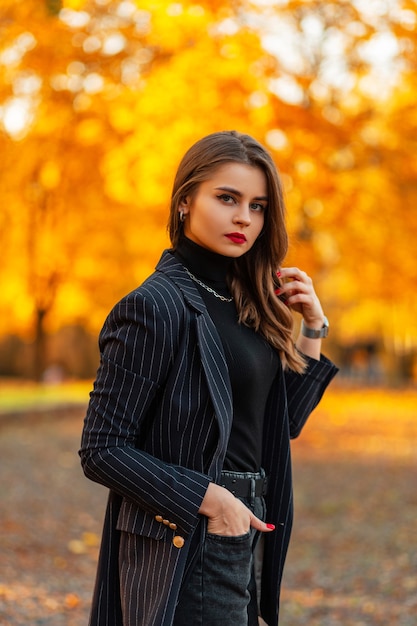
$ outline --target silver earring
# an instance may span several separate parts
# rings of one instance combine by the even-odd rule
[[[186,218],[186,214],[181,210],[179,213],[179,216],[180,222],[184,222]]]

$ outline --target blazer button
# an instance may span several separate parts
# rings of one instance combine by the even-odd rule
[[[175,535],[172,541],[174,546],[179,549],[183,547],[185,543],[185,541],[183,537],[179,535]]]
[[[163,521],[163,517],[160,515],[156,515],[155,518],[156,521],[160,523],[164,522]]]
[[[170,524],[169,522],[169,527],[170,529],[175,531],[177,529],[177,525],[176,524],[171,522]]]
[[[168,519],[163,519],[162,522],[164,525],[169,526],[170,522]]]

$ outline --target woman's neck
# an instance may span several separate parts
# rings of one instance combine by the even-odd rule
[[[184,236],[180,240],[175,250],[176,255],[187,268],[188,270],[201,279],[211,282],[225,283],[227,275],[233,262],[232,258],[221,255],[202,247]]]

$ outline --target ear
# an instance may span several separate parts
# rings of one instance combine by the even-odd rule
[[[184,215],[188,214],[190,209],[191,200],[189,196],[186,196],[180,201],[179,206],[180,211],[182,211]]]

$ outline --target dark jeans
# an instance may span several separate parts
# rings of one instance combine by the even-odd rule
[[[175,615],[174,626],[185,626],[189,623],[198,626],[258,626],[258,608],[254,564],[254,552],[260,533],[251,528],[245,535],[234,537],[207,534],[198,560],[185,587],[181,593]],[[265,516],[265,506],[263,496],[252,498],[240,498],[243,503],[251,509],[256,516],[263,520]]]

